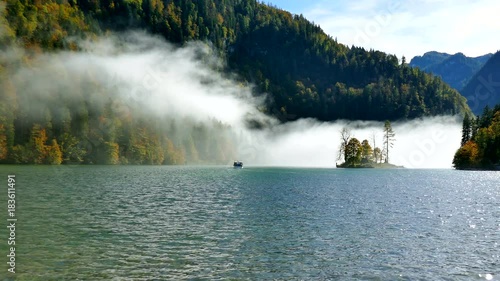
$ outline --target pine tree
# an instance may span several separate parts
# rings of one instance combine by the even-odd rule
[[[462,133],[461,147],[462,146],[463,146],[471,139],[472,131],[471,120],[469,114],[466,113],[463,120]]]
[[[392,127],[390,121],[386,120],[384,126],[384,149],[385,163],[389,163],[389,148],[392,148],[395,140],[395,134],[392,129]]]

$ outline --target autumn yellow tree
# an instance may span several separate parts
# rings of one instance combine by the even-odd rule
[[[47,156],[45,160],[45,163],[52,165],[58,165],[62,163],[62,153],[59,145],[58,144],[56,139],[52,139],[51,145],[46,147],[47,151]]]
[[[468,141],[457,151],[454,157],[453,164],[456,168],[466,167],[468,168],[472,168],[477,166],[478,164],[478,160],[479,152],[478,145],[473,141]]]
[[[0,161],[4,160],[6,159],[8,154],[7,143],[7,137],[5,133],[5,129],[3,124],[0,124]]]
[[[361,153],[363,163],[368,163],[372,162],[373,156],[373,150],[371,146],[368,141],[369,140],[363,140],[362,144],[361,142],[362,150],[362,155]]]
[[[46,148],[47,137],[45,128],[43,128],[38,124],[34,124],[32,128],[31,133],[30,141],[28,147],[31,151],[31,162],[35,164],[40,164],[44,163],[44,161],[47,155],[47,146]]]
[[[100,163],[108,165],[114,165],[119,164],[119,146],[117,143],[111,142],[104,142],[102,146],[102,153],[101,157],[102,157],[99,162]]]

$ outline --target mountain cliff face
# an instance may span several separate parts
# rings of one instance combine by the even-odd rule
[[[410,66],[419,68],[427,73],[431,73],[442,78],[447,83],[454,88],[460,91],[466,84],[481,68],[492,56],[494,54],[489,54],[475,58],[467,57],[463,54],[459,53],[452,55],[444,53],[434,52],[435,51],[426,53],[422,56],[418,56],[412,59],[410,63]]]
[[[500,52],[498,52],[492,56],[482,68],[473,77],[461,92],[464,97],[466,97],[470,108],[476,115],[480,115],[485,107],[494,108],[496,104],[500,104]]]

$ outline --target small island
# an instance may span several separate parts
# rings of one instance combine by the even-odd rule
[[[404,169],[404,166],[398,166],[393,164],[387,163],[377,163],[373,162],[367,163],[353,164],[349,164],[344,162],[344,163],[335,165],[338,168],[366,168],[385,169]]]
[[[395,140],[395,134],[392,128],[390,121],[386,121],[384,125],[384,135],[383,150],[382,150],[376,146],[376,138],[374,133],[372,140],[374,149],[366,139],[361,142],[356,138],[352,136],[351,131],[347,128],[344,127],[341,131],[341,144],[339,149],[338,160],[342,160],[343,157],[344,162],[340,164],[336,164],[336,168],[374,168],[385,169],[404,168],[403,166],[399,166],[389,163],[389,149],[392,148]]]

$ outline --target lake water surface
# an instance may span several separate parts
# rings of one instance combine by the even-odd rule
[[[4,242],[0,242],[2,269],[0,280],[500,280],[500,172],[470,172],[447,170],[359,170],[324,169],[196,167],[104,166],[0,166],[4,191],[1,195],[1,237]],[[16,275],[7,274],[7,174],[15,174],[17,180]]]

